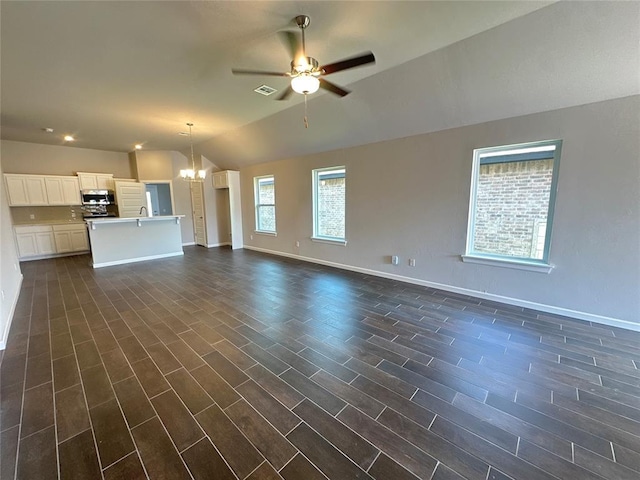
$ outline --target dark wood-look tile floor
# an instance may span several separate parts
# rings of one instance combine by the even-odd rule
[[[7,346],[1,361],[1,480],[70,479],[367,479],[391,480],[512,479],[640,479],[640,333],[618,329],[402,283],[246,251],[188,247],[184,257],[92,270],[87,255],[23,263],[24,281]]]

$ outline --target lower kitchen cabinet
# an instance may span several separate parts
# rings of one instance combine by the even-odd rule
[[[43,226],[31,226],[15,227],[15,231],[19,257],[24,258],[36,256],[50,255],[56,253],[53,231],[51,226],[41,225]]]
[[[53,228],[54,240],[55,238],[56,253],[65,253],[86,251],[89,250],[88,236],[86,226],[82,225],[54,225]]]
[[[77,224],[75,225],[41,225],[19,226],[14,227],[15,235],[19,258],[22,260],[33,258],[39,258],[61,254],[65,254],[77,252],[85,252],[89,250],[88,235],[85,224]]]

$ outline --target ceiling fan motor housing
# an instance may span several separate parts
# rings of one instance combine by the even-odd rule
[[[311,73],[319,72],[319,64],[317,60],[312,57],[304,57],[304,63],[300,62],[295,59],[291,62],[291,72],[293,76],[298,75],[304,73],[310,74]]]

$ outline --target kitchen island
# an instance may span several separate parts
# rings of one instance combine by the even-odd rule
[[[93,268],[97,268],[181,255],[183,255],[180,220],[184,215],[123,218],[98,218],[85,220],[88,226]]]

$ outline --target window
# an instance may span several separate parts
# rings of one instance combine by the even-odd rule
[[[466,256],[462,256],[464,261],[480,261],[479,263],[507,262],[529,266],[531,270],[549,271],[549,249],[561,145],[559,140],[478,149],[474,151]]]
[[[256,213],[256,231],[266,233],[276,233],[275,188],[274,176],[263,176],[254,178]]]
[[[344,243],[345,239],[346,172],[345,167],[332,167],[313,171],[313,215],[314,219],[313,232],[313,238]]]

